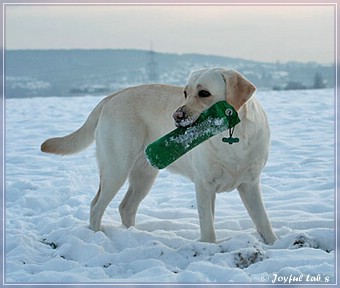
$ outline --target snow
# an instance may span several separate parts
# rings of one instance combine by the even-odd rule
[[[222,118],[217,118],[209,117],[202,122],[196,125],[190,126],[184,131],[180,134],[178,133],[170,138],[170,142],[166,142],[166,145],[170,145],[170,143],[177,143],[186,149],[196,146],[191,143],[200,143],[215,135],[224,131],[228,128],[229,123]]]
[[[99,97],[64,98],[60,97],[42,98],[8,99],[6,103],[6,125],[5,262],[4,283],[186,283],[190,282],[219,283],[279,283],[303,284],[335,283],[335,191],[334,154],[335,132],[334,90],[326,90],[258,92],[257,96],[267,112],[272,132],[272,146],[269,160],[262,176],[263,198],[274,229],[279,238],[272,247],[264,244],[257,233],[236,191],[217,195],[215,224],[219,242],[215,244],[199,242],[199,226],[195,200],[194,185],[186,179],[163,170],[149,195],[142,203],[137,215],[136,227],[126,228],[122,227],[117,209],[126,189],[127,183],[109,206],[103,218],[103,231],[95,233],[88,229],[90,203],[97,190],[98,176],[94,147],[75,155],[62,157],[40,153],[40,144],[47,138],[64,135],[79,127],[96,104],[100,101]]]

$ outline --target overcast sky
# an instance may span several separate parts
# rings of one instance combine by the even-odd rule
[[[235,57],[253,60],[271,62],[279,61],[283,62],[292,61],[315,61],[323,63],[334,63],[334,55],[335,28],[334,19],[334,6],[203,6],[81,6],[5,5],[5,41],[6,49],[67,49],[80,48],[84,49],[95,48],[129,48],[149,50],[151,41],[156,52],[185,53],[199,53]]]

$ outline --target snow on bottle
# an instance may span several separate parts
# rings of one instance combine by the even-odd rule
[[[225,101],[221,101],[216,103],[206,110],[202,112],[198,119],[191,125],[186,127],[179,127],[165,135],[148,145],[145,151],[146,158],[152,166],[158,169],[163,169],[175,161],[193,148],[215,135],[229,129],[229,138],[223,138],[222,141],[231,144],[239,142],[239,138],[232,138],[233,129],[240,121],[240,120],[236,111],[232,106]]]

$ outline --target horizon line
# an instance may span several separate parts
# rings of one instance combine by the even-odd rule
[[[161,54],[184,55],[198,55],[202,56],[213,57],[228,58],[237,60],[237,59],[245,61],[252,62],[268,64],[286,64],[291,63],[312,64],[316,64],[329,66],[330,65],[336,65],[336,62],[320,62],[316,60],[301,61],[297,60],[279,61],[281,60],[271,61],[263,61],[255,60],[244,58],[227,56],[214,54],[207,54],[195,52],[186,52],[182,53],[174,52],[165,52],[157,51],[149,49],[133,48],[18,48],[10,48],[8,49],[4,49],[4,53],[9,52],[22,51],[20,52],[27,51],[80,51],[78,50],[85,51],[93,51],[116,50],[121,50],[121,51],[125,50],[145,52],[149,53],[151,51],[157,54]]]

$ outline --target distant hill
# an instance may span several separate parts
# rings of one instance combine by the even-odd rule
[[[195,54],[178,54],[158,53],[140,50],[21,50],[5,51],[5,93],[7,98],[20,97],[45,96],[71,96],[91,94],[105,95],[126,87],[145,83],[156,82],[167,84],[183,85],[186,81],[191,70],[207,67],[228,67],[240,71],[260,89],[283,89],[290,87],[299,89],[314,87],[317,75],[319,83],[328,88],[334,86],[334,65],[322,65],[315,63],[300,63],[296,62],[282,63],[266,63],[225,57]]]

